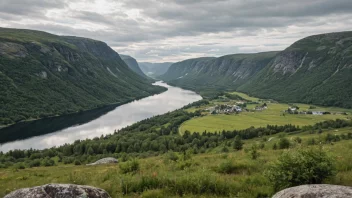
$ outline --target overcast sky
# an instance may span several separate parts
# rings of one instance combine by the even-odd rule
[[[352,31],[352,0],[196,0],[109,0],[0,0],[0,27],[23,28],[41,30],[60,35],[72,35],[91,38],[104,41],[119,53],[131,55],[139,61],[160,62],[178,61],[190,58],[205,56],[219,56],[228,54],[280,50],[284,49],[295,41],[308,35],[339,31]]]

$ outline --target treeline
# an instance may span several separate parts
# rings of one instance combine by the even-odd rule
[[[197,116],[201,116],[199,111],[192,113],[186,112],[181,109],[162,115],[153,117],[142,121],[117,131],[113,134],[85,140],[78,140],[71,144],[66,144],[61,146],[43,150],[15,150],[4,153],[0,152],[0,167],[8,167],[14,165],[20,167],[25,166],[29,167],[38,166],[48,166],[56,164],[52,160],[55,156],[59,162],[79,164],[91,162],[102,157],[111,156],[119,158],[123,161],[129,157],[145,157],[162,154],[170,151],[181,152],[185,152],[190,150],[194,153],[202,153],[219,146],[232,146],[237,138],[244,139],[250,139],[258,137],[263,137],[276,134],[281,132],[292,133],[302,131],[319,131],[323,129],[348,127],[352,125],[351,121],[339,119],[321,122],[311,126],[300,127],[289,124],[281,126],[273,125],[269,125],[257,128],[252,127],[244,130],[223,131],[214,133],[205,131],[191,133],[187,131],[181,136],[178,132],[179,126],[185,121]],[[191,104],[195,106],[208,103],[205,100]],[[344,139],[351,136],[349,133]]]

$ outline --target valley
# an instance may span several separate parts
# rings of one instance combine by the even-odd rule
[[[4,196],[14,190],[52,183],[64,183],[95,186],[104,189],[112,197],[245,197],[262,198],[270,197],[282,189],[303,184],[330,184],[352,186],[352,159],[350,153],[352,148],[351,69],[351,32],[344,32],[315,35],[301,39],[282,51],[274,51],[187,59],[176,63],[157,63],[139,62],[129,55],[120,55],[105,43],[91,39],[67,36],[60,36],[38,31],[0,28],[0,92],[0,124],[8,126],[0,129],[0,196]],[[111,159],[115,164],[99,164],[95,161]]]
[[[300,126],[312,125],[319,122],[338,119],[351,119],[352,110],[334,107],[323,107],[304,104],[288,104],[273,102],[270,100],[255,98],[239,92],[234,92],[233,95],[238,95],[248,101],[242,104],[242,100],[234,100],[224,97],[218,98],[210,101],[208,105],[190,109],[189,111],[202,111],[202,116],[187,121],[182,124],[179,129],[179,130],[182,135],[185,131],[196,132],[201,132],[205,131],[210,132],[218,132],[236,129],[240,130],[252,127],[264,127],[268,125],[281,125],[290,124]],[[235,106],[239,101],[241,104],[246,106],[241,112],[237,113],[224,114],[224,113],[216,115],[211,113],[210,109],[216,106],[225,105]],[[306,112],[310,111],[317,112],[328,112],[331,114],[322,115],[304,114],[297,112],[297,114],[290,114],[285,111],[292,105],[298,106],[300,112]],[[267,104],[267,108],[258,110],[255,108],[264,104]]]

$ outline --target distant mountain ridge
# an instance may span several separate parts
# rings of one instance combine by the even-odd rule
[[[130,69],[139,75],[145,78],[147,78],[147,77],[143,71],[141,69],[138,63],[135,58],[132,57],[128,55],[124,55],[120,54],[121,59],[125,62]]]
[[[238,54],[225,56],[200,62],[195,59],[186,60],[173,64],[165,74],[159,77],[172,84],[201,92],[220,90],[235,90],[247,93],[258,97],[275,99],[280,101],[289,102],[302,102],[312,104],[328,106],[336,106],[352,108],[352,32],[339,32],[310,36],[296,42],[282,52],[267,52],[252,54]]]
[[[173,63],[169,62],[159,63],[139,62],[139,65],[143,72],[147,75],[151,77],[156,77],[164,74]]]
[[[118,54],[105,43],[91,39],[75,37],[59,36],[39,31],[15,29],[0,28],[0,125],[5,125],[28,119],[35,119],[87,110],[113,103],[122,103],[162,92],[164,88],[156,86],[152,86],[148,80],[131,71]]]

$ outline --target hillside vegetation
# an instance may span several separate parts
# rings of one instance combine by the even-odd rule
[[[48,183],[70,183],[97,186],[104,189],[113,197],[247,197],[269,197],[280,189],[300,184],[321,183],[327,183],[352,186],[352,160],[349,154],[352,144],[352,124],[351,120],[326,121],[303,127],[299,127],[289,124],[280,126],[276,125],[269,125],[257,128],[252,127],[244,130],[231,129],[217,133],[200,132],[179,134],[178,127],[184,122],[192,118],[201,116],[201,111],[191,112],[192,109],[206,106],[208,102],[203,100],[187,106],[183,109],[145,120],[111,134],[90,140],[78,140],[71,144],[67,144],[59,147],[42,150],[16,150],[5,153],[0,152],[0,197],[15,189],[40,185]],[[119,159],[119,164],[115,165],[85,166],[85,164],[93,162],[104,157],[115,157]],[[292,181],[286,178],[293,176]]]
[[[151,85],[147,79],[141,77],[130,70],[117,53],[106,44],[102,42],[85,38],[58,36],[38,31],[0,28],[0,35],[0,125],[5,125],[24,120],[40,118],[71,113],[95,108],[114,103],[120,103],[162,92],[164,88]]]
[[[125,62],[130,69],[139,75],[145,78],[147,78],[147,77],[141,69],[139,65],[136,60],[132,57],[127,55],[122,55],[120,54],[121,59]]]
[[[243,93],[233,92],[228,98],[225,96],[220,97],[209,100],[209,104],[203,106],[190,108],[188,111],[193,112],[198,111],[202,111],[202,116],[194,118],[183,123],[179,129],[179,130],[182,135],[185,131],[194,132],[200,132],[204,131],[213,132],[220,132],[224,130],[239,129],[244,129],[252,127],[264,127],[268,125],[280,125],[291,124],[301,126],[311,125],[323,121],[339,119],[349,119],[352,113],[352,109],[346,109],[335,107],[329,107],[313,106],[305,104],[287,104],[251,97]],[[236,105],[237,100],[231,100],[231,97],[236,96],[236,95],[248,101],[248,104],[244,105],[243,111],[239,113],[221,114],[213,114],[207,109],[210,109],[220,105]],[[284,112],[291,106],[298,106],[300,111],[316,111],[329,112],[329,114],[319,116],[310,114],[291,114]],[[255,107],[264,105],[264,102],[267,106],[267,109],[255,111]]]
[[[253,54],[240,54],[208,59],[192,59],[179,62],[172,65],[166,73],[159,78],[171,84],[195,90],[206,96],[210,96],[221,90],[237,90],[252,95],[263,98],[269,98],[284,102],[300,102],[304,103],[328,106],[336,106],[348,108],[352,108],[352,64],[352,32],[340,32],[311,36],[303,39],[296,42],[282,52],[272,52]]]
[[[164,74],[172,64],[171,62],[158,63],[140,62],[139,61],[139,65],[142,71],[147,75],[154,78]]]

